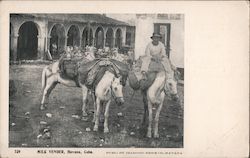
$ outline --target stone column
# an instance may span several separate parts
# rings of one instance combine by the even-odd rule
[[[104,36],[103,43],[103,49],[105,46],[106,42],[106,38]]]
[[[79,48],[83,47],[82,46],[82,37],[80,35],[79,40]]]
[[[66,50],[67,44],[67,42],[68,36],[65,36],[65,42],[64,47]]]
[[[93,37],[92,44],[92,46],[96,47],[96,41],[95,37]]]
[[[122,39],[121,43],[121,47],[123,47],[126,43],[126,28],[124,28],[123,30],[122,28],[121,41]]]
[[[91,25],[90,27],[90,22],[88,22],[87,25],[87,42],[86,40],[88,47],[90,44],[90,35],[91,37],[90,33]],[[91,33],[93,34],[93,32]],[[93,30],[92,29],[92,31],[93,31]],[[92,36],[93,36],[94,35],[92,35]]]
[[[92,35],[93,39],[92,42],[92,46],[96,47],[96,37],[95,39],[96,35],[97,27],[96,26],[92,26]]]
[[[106,41],[107,35],[107,28],[104,28],[103,33],[103,49],[106,45]]]
[[[46,50],[45,51],[51,50],[50,49],[50,42],[51,36],[47,36],[46,41]]]
[[[92,40],[88,39],[89,41],[88,45],[90,46],[94,46],[94,39],[92,35]],[[91,42],[90,43],[90,41],[91,41]]]
[[[13,57],[12,55],[13,59],[11,60],[16,61],[17,59],[17,52],[18,40],[18,36],[20,35],[16,34],[12,36],[11,37],[11,50],[13,54],[12,53]]]
[[[111,43],[113,49],[115,46],[116,37],[115,39],[115,34],[114,32],[112,39],[112,42]]]
[[[88,32],[87,37],[87,44],[89,47],[91,42],[90,39],[90,29],[88,27],[88,31],[87,34]]]
[[[37,59],[42,59],[42,61],[45,57],[44,50],[45,52],[45,37],[43,36],[38,35],[37,37],[38,39],[38,52]]]

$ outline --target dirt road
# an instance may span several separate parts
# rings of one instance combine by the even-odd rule
[[[93,107],[89,105],[89,115],[88,120],[83,120],[77,116],[81,116],[81,88],[71,88],[59,85],[51,92],[48,109],[44,111],[39,110],[41,98],[41,73],[44,65],[12,65],[10,68],[10,94],[9,117],[9,146],[12,147],[150,147],[173,148],[178,148],[183,147],[183,106],[171,101],[166,98],[164,104],[160,117],[159,128],[160,139],[151,139],[145,138],[146,128],[141,127],[141,123],[143,115],[143,108],[142,97],[139,91],[135,93],[134,97],[131,99],[132,89],[128,86],[124,87],[125,104],[119,107],[113,101],[111,104],[109,122],[110,133],[106,134],[103,133],[103,126],[101,126],[99,132],[93,132],[93,123],[91,122],[93,115],[92,111]],[[178,86],[179,94],[183,100],[183,86]],[[122,117],[116,114],[121,113]]]

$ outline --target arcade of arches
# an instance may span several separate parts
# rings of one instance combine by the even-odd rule
[[[53,59],[59,59],[60,55],[64,50],[66,46],[77,46],[83,48],[87,46],[95,46],[96,48],[111,47],[111,48],[116,47],[120,48],[125,45],[126,39],[126,27],[130,26],[124,26],[102,25],[76,24],[48,22],[42,21],[28,20],[16,21],[11,18],[10,29],[10,59],[15,61],[18,60],[26,60],[47,59],[46,55],[48,51],[49,51]]]

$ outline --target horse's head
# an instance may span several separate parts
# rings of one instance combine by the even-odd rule
[[[115,99],[116,103],[118,103],[118,105],[122,105],[124,102],[123,91],[123,87],[122,83],[121,79],[122,81],[121,75],[120,77],[116,78],[118,77],[114,77],[111,85],[112,93],[112,94]]]
[[[165,88],[170,95],[172,99],[176,101],[180,99],[179,98],[177,91],[178,93],[177,88],[177,81],[172,74],[171,76],[167,76],[167,78],[165,86],[166,86]]]

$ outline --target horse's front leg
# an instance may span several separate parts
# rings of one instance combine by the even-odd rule
[[[94,93],[92,93],[93,106],[94,110],[93,118],[92,122],[94,123],[96,119],[96,106],[97,108],[96,103],[96,98]]]
[[[100,109],[101,103],[98,97],[96,100],[96,104],[97,108],[96,106],[95,118],[95,122],[94,129],[92,130],[97,131],[98,131],[99,121]]]
[[[146,120],[148,113],[148,103],[146,94],[142,93],[143,97],[144,109],[143,119],[142,121],[142,125],[144,128],[146,124]]]
[[[154,121],[155,122],[154,125],[154,138],[159,138],[158,127],[160,113],[162,108],[165,95],[163,91],[161,94],[161,103],[159,105],[158,109],[157,109]]]
[[[41,103],[40,110],[44,110],[46,108],[46,104],[48,103],[49,96],[51,92],[55,87],[57,83],[54,79],[54,78],[52,75],[51,77],[47,79],[46,85],[43,91],[43,94]]]
[[[106,104],[104,116],[105,117],[104,126],[104,133],[108,133],[109,131],[108,124],[109,112],[109,108],[111,100],[109,100]]]
[[[152,114],[153,116],[152,109],[152,104],[149,100],[148,102],[148,117],[149,121],[148,124],[147,137],[150,138],[152,137],[152,121],[153,117]]]
[[[88,90],[86,86],[82,85],[81,84],[82,92],[82,116],[85,117],[88,115],[86,111],[86,107],[88,94]]]

